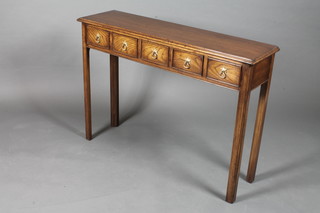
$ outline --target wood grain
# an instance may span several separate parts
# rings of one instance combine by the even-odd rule
[[[91,111],[91,100],[90,71],[89,48],[87,48],[86,43],[86,25],[82,23],[82,42],[83,62],[83,70],[84,90],[84,95],[85,115],[85,119],[86,139],[91,141],[92,137],[92,130]]]
[[[188,72],[194,73],[200,75],[202,74],[203,64],[203,56],[189,52],[184,51],[182,50],[174,49],[173,54],[172,67]],[[189,60],[191,61],[188,63],[185,62]]]
[[[110,56],[110,104],[111,122],[111,126],[114,127],[118,126],[119,124],[119,61],[117,56],[111,55]]]
[[[240,79],[241,68],[241,64],[233,64],[229,62],[223,61],[221,61],[217,59],[209,59],[208,66],[208,72],[207,74],[208,78],[212,78],[217,80],[220,81],[227,82],[235,85],[239,85]],[[224,69],[226,69],[225,74],[222,73],[223,68]]]
[[[114,33],[112,34],[113,38],[113,50],[122,54],[128,55],[132,57],[137,57],[138,55],[138,39],[127,36]],[[125,43],[127,44],[127,48],[123,49],[124,42]]]
[[[251,89],[253,89],[257,87],[268,80],[269,76],[270,66],[272,60],[272,56],[271,56],[267,58],[254,65],[253,77]]]
[[[86,35],[87,43],[92,45],[97,46],[104,48],[109,48],[109,32],[95,27],[89,25],[88,27],[87,25],[87,30]]]
[[[141,58],[150,62],[158,64],[161,64],[165,66],[168,66],[169,59],[168,61],[169,53],[169,47],[153,42],[147,41],[142,40],[142,53]]]
[[[139,37],[138,33],[133,35],[128,32],[119,31],[112,28],[103,28],[100,26],[89,26],[90,27],[105,31],[109,33],[110,43],[112,47],[110,49],[101,47],[87,42],[87,47],[92,48],[137,61],[141,63],[148,64],[151,62],[152,64],[161,65],[160,68],[164,69],[184,75],[185,75],[225,87],[238,90],[240,80],[237,75],[237,72],[233,71],[237,68],[229,68],[229,74],[224,80],[217,74],[219,74],[217,70],[212,69],[212,66],[207,66],[209,59],[217,61],[224,61],[225,63],[237,66],[241,63],[212,55],[202,54],[201,49],[191,50],[187,45],[180,48],[178,44],[174,43],[169,43],[164,40],[161,41],[155,40],[151,37],[146,38],[146,36]],[[254,65],[254,72],[258,72],[254,76],[254,80],[251,87],[253,89],[263,83],[266,79],[265,67],[267,60],[263,60]],[[201,56],[192,63],[197,65],[198,61],[198,67],[192,66],[194,67],[187,69],[184,66],[184,61],[181,57],[174,61],[177,57],[174,57],[174,50]],[[152,51],[152,46],[156,46],[163,50],[164,50],[160,57],[156,59],[152,59],[150,51]],[[123,52],[122,46],[124,41],[128,43],[128,49]],[[166,48],[168,48],[168,59],[166,56]],[[213,65],[213,62],[209,63]]]
[[[100,51],[118,56],[124,58],[137,62],[156,67],[172,72],[182,75],[190,77],[196,79],[206,82],[211,83],[216,85],[234,90],[239,90],[239,87],[231,84],[228,84],[224,82],[209,78],[206,77],[206,76],[195,74],[191,72],[186,72],[182,70],[178,69],[172,67],[172,61],[171,59],[173,54],[172,50],[174,49],[170,48],[169,53],[169,67],[149,62],[150,61],[143,60],[140,58],[135,58],[109,49],[99,48],[99,47],[88,44],[87,46],[90,48],[95,49]]]
[[[260,149],[263,130],[268,99],[270,88],[272,74],[274,59],[274,55],[272,55],[270,59],[270,62],[268,68],[269,77],[268,75],[268,81],[262,84],[260,89],[260,93],[258,106],[255,125],[253,138],[252,143],[251,152],[250,156],[248,169],[247,174],[247,180],[250,184],[254,181],[256,172],[257,165],[259,154]]]
[[[166,41],[169,43],[174,43],[204,51],[206,53],[225,58],[238,61],[245,63],[254,64],[278,51],[280,49],[276,46],[241,38],[192,27],[187,26],[135,15],[114,10],[80,18],[77,20],[86,23],[96,25],[117,30],[123,30],[129,33],[137,34],[139,36],[145,36]]]
[[[253,66],[243,65],[242,69],[241,86],[239,92],[237,110],[236,117],[236,121],[234,133],[232,151],[229,172],[226,200],[227,202],[232,203],[236,200],[237,189],[240,171],[242,155],[246,126],[250,96],[250,85],[252,77]]]

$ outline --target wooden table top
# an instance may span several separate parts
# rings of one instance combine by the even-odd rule
[[[249,64],[254,64],[273,54],[280,50],[277,46],[255,41],[205,30],[155,19],[113,10],[110,11],[84,17],[78,19],[78,21],[103,27],[121,30],[124,29],[131,32],[175,43],[185,45],[209,52],[217,56],[226,58]]]

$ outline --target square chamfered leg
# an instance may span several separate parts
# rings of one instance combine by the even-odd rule
[[[259,100],[256,118],[254,132],[252,143],[251,152],[250,156],[248,169],[247,174],[247,178],[246,178],[249,183],[251,183],[254,181],[256,172],[257,165],[259,154],[262,136],[265,117],[267,106],[268,98],[270,87],[272,72],[274,59],[274,55],[273,55],[271,60],[269,72],[269,77],[268,81],[267,81],[261,85],[260,90]]]
[[[251,183],[254,181],[256,172],[257,164],[259,153],[262,135],[265,116],[267,104],[267,97],[269,81],[268,81],[261,85],[260,92],[258,108],[257,112],[255,125],[253,138],[252,143],[251,152],[250,156],[248,169],[247,174],[247,178],[246,178],[249,183]]]
[[[241,85],[239,90],[237,110],[236,117],[236,122],[235,126],[233,142],[231,158],[229,170],[229,174],[227,190],[226,199],[227,202],[232,203],[236,200],[237,189],[240,170],[241,162],[245,132],[247,119],[249,102],[250,98],[251,83],[252,73],[252,66],[247,65],[243,65],[242,72]]]
[[[85,26],[86,25],[82,24],[82,40],[83,60],[83,70],[84,90],[84,95],[85,115],[85,121],[86,139],[91,141],[92,137],[92,130],[91,111],[91,98],[90,79],[90,70],[89,53],[90,49],[86,46],[85,33],[86,33]]]
[[[110,101],[111,109],[110,107],[111,119],[111,126],[114,127],[118,126],[119,124],[119,61],[118,56],[110,55]]]

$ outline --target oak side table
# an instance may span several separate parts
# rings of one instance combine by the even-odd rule
[[[115,127],[119,125],[119,74],[118,57],[121,57],[166,70],[238,91],[238,101],[234,134],[226,197],[226,202],[233,203],[236,199],[236,195],[240,169],[250,94],[251,91],[260,85],[260,93],[247,176],[247,181],[251,183],[255,177],[256,169],[260,146],[265,116],[275,54],[280,49],[276,46],[213,32],[136,15],[113,10],[106,12],[84,17],[78,19],[82,24],[83,65],[86,136],[88,140],[92,140],[90,76],[89,53],[90,48],[111,54],[110,55],[111,126]]]

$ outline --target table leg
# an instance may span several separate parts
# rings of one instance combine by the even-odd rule
[[[118,56],[110,55],[110,93],[111,113],[111,126],[114,127],[118,126],[119,124],[119,61]]]
[[[242,154],[246,125],[250,95],[250,84],[252,76],[252,67],[245,65],[242,70],[242,78],[241,85],[238,98],[238,103],[236,117],[236,122],[235,126],[233,142],[229,174],[227,190],[226,201],[232,204],[236,199],[237,189],[240,170]]]
[[[254,181],[256,172],[257,164],[258,159],[262,136],[265,117],[267,106],[268,98],[270,87],[272,71],[274,58],[274,54],[271,61],[270,69],[269,80],[261,85],[260,91],[259,102],[257,112],[255,125],[253,138],[252,143],[251,152],[250,156],[248,169],[247,174],[247,178],[246,178],[249,183],[251,183]]]
[[[91,111],[91,100],[90,81],[90,71],[89,54],[89,50],[91,50],[84,45],[83,48],[83,66],[84,86],[84,94],[85,114],[85,120],[86,138],[87,140],[91,140],[92,138],[92,130]]]

